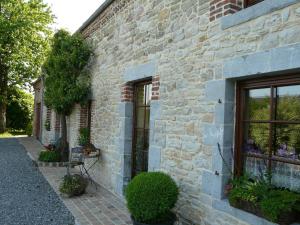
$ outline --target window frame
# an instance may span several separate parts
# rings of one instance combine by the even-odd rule
[[[273,77],[250,79],[252,80],[238,81],[236,84],[236,114],[235,137],[235,143],[234,166],[234,174],[237,176],[241,176],[243,173],[244,159],[244,154],[242,149],[244,136],[244,122],[248,122],[243,117],[244,111],[246,104],[245,91],[248,90],[262,88],[269,88],[271,89],[270,93],[273,93],[274,88],[282,86],[296,85],[300,85],[300,74],[291,74],[289,75],[285,75],[278,77]],[[270,149],[273,143],[273,139],[269,138],[269,146],[268,151],[269,155],[263,155],[251,156],[255,158],[260,158],[268,160],[268,169],[271,169],[272,161],[300,165],[300,163],[291,159],[279,158],[272,158],[272,152]],[[289,121],[290,122],[277,120],[271,118],[269,120],[265,120],[263,123],[268,123],[270,127],[269,130],[269,137],[272,137],[272,131],[271,127],[275,124],[300,124],[299,121],[295,122]],[[270,116],[274,115],[274,102],[277,98],[270,96]],[[254,121],[248,120],[249,124]],[[261,121],[255,121],[259,123]]]
[[[244,8],[247,8],[259,3],[265,0],[244,0]]]

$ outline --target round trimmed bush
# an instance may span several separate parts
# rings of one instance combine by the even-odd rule
[[[171,214],[171,210],[175,205],[177,201],[179,192],[176,184],[174,180],[168,175],[164,173],[160,172],[149,172],[147,173],[142,173],[136,176],[129,184],[126,190],[126,194],[127,206],[133,218],[137,221],[143,223],[157,223],[164,222],[169,218]]]

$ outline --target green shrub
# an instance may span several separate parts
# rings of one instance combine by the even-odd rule
[[[69,196],[69,197],[76,196],[80,195],[84,193],[87,186],[87,182],[85,178],[82,176],[76,174],[74,175],[66,175],[61,183],[59,188],[60,192]]]
[[[260,203],[261,209],[265,217],[273,222],[276,222],[281,214],[286,213],[298,208],[300,203],[300,194],[292,192],[288,190],[284,190],[277,189],[273,190],[270,190],[268,194]]]
[[[80,146],[84,146],[88,144],[89,142],[89,129],[87,128],[82,128],[79,130],[79,134],[78,141]]]
[[[32,133],[33,129],[32,123],[28,123],[25,130],[26,135],[30,137],[31,135],[32,137]]]
[[[59,152],[55,151],[50,151],[46,150],[48,151],[41,151],[39,155],[39,161],[46,162],[60,162],[61,160],[61,154]]]
[[[44,125],[46,131],[50,131],[51,127],[50,121],[47,120]]]
[[[177,201],[179,192],[176,184],[172,178],[168,175],[160,172],[151,172],[147,173],[142,173],[135,177],[129,184],[126,190],[126,194],[127,206],[130,212],[134,219],[142,223],[151,223],[162,222],[167,219],[170,215],[170,211],[175,205]]]
[[[263,199],[267,195],[269,191],[272,187],[267,183],[265,181],[255,180],[255,181],[250,179],[247,175],[238,178],[236,178],[232,181],[233,187],[233,188],[229,193],[228,197],[231,204],[234,205],[240,200],[241,200],[253,203],[253,204],[257,204],[259,200]]]

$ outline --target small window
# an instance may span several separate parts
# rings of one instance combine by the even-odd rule
[[[252,6],[260,2],[264,1],[265,0],[245,0],[244,4],[246,9],[246,7],[248,7]]]
[[[237,175],[245,172],[250,175],[259,176],[263,174],[270,173],[272,177],[272,181],[275,185],[292,189],[300,188],[300,75],[294,75],[292,76],[282,76],[278,78],[265,79],[242,82],[238,84],[237,93],[237,117],[236,140],[236,159],[235,166]]]

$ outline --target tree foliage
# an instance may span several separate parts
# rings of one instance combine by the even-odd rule
[[[7,116],[7,127],[17,130],[26,130],[28,126],[30,126],[32,122],[33,114],[33,105],[34,101],[32,95],[19,88],[14,88],[9,90],[8,95]]]
[[[8,86],[12,87],[17,85],[22,86],[28,85],[33,78],[37,77],[40,73],[40,67],[43,63],[49,46],[49,37],[51,34],[51,30],[49,26],[53,21],[53,17],[49,8],[42,0],[1,0],[0,3],[0,81],[0,133],[5,129],[5,116],[7,100],[7,92]]]
[[[67,159],[68,148],[67,139],[66,117],[70,114],[75,103],[83,103],[86,101],[90,91],[90,82],[88,70],[86,69],[91,55],[91,48],[79,34],[71,35],[66,31],[60,29],[54,36],[52,44],[52,49],[48,57],[44,66],[45,71],[45,102],[47,106],[55,110],[59,114],[61,115],[61,125],[62,129],[61,136],[61,144],[59,148],[63,153],[63,160]]]
[[[90,90],[90,82],[88,70],[86,69],[91,53],[91,49],[90,47],[79,34],[71,35],[66,31],[60,29],[54,36],[51,52],[44,66],[45,70],[45,101],[47,105],[54,109],[58,114],[69,115],[75,103],[82,103],[86,100]]]

